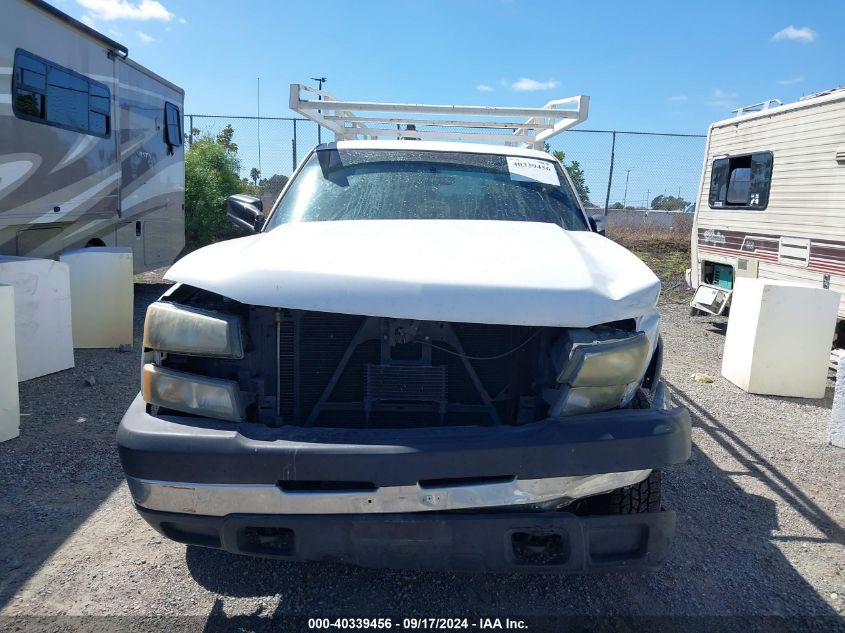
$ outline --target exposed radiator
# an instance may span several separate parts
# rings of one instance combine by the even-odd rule
[[[535,330],[527,327],[406,321],[382,318],[300,311],[284,312],[278,323],[278,406],[282,424],[348,427],[379,427],[383,428],[513,423],[531,388],[538,361],[539,339],[530,339]]]

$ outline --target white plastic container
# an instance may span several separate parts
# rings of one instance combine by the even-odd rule
[[[723,355],[722,375],[740,388],[751,393],[811,398],[822,398],[825,394],[829,358],[840,298],[838,293],[829,290],[781,281],[738,278],[734,289]]]
[[[133,254],[130,247],[96,247],[68,251],[60,254],[60,261],[69,267],[72,303],[73,342],[74,348],[111,348],[126,344],[131,345],[133,341]]]
[[[0,285],[0,443],[19,436],[20,418],[17,363],[16,358],[14,297],[14,287],[6,285]]]
[[[71,315],[70,288],[68,268],[65,264],[47,259],[0,256],[0,284],[11,285],[14,289],[15,334],[17,353],[17,373],[19,382],[74,367]]]

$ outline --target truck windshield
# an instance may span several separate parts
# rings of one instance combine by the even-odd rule
[[[266,230],[291,222],[388,219],[439,219],[523,221],[553,223],[569,230],[589,230],[574,194],[564,178],[556,161],[500,155],[410,150],[329,149],[315,152],[292,182],[270,217]]]

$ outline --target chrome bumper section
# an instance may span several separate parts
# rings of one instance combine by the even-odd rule
[[[221,517],[231,514],[269,514],[294,515],[400,513],[490,508],[552,503],[561,507],[576,500],[638,483],[648,477],[650,470],[637,470],[628,472],[522,480],[514,478],[504,481],[435,487],[414,485],[380,487],[370,490],[316,491],[287,491],[276,485],[260,484],[205,484],[146,480],[128,476],[127,480],[133,499],[137,505],[148,510]]]

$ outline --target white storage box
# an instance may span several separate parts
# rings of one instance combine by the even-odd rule
[[[65,264],[47,259],[0,256],[0,284],[13,285],[14,291],[15,328],[18,380],[23,381],[74,367],[69,279],[68,268]]]
[[[133,249],[126,247],[94,247],[60,253],[60,261],[69,266],[70,278],[73,331],[73,344],[75,348],[111,348],[126,344],[131,345],[133,341]]]
[[[20,418],[15,335],[14,287],[0,284],[0,442],[6,441],[19,435]]]
[[[724,348],[722,375],[740,388],[751,393],[812,398],[822,398],[825,393],[829,359],[840,297],[837,292],[780,281],[741,278],[736,280]]]

